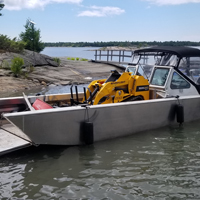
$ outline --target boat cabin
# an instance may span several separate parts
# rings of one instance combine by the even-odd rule
[[[132,72],[138,75],[142,75],[149,80],[150,88],[150,99],[170,97],[179,96],[200,95],[200,50],[196,48],[186,47],[150,47],[152,48],[147,48],[136,50],[133,57],[132,63],[128,65],[126,71]]]

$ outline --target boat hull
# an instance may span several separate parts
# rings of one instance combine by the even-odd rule
[[[178,124],[176,121],[176,107],[180,102],[184,108],[184,120],[187,122],[200,119],[200,100],[199,96],[191,96],[189,97],[181,97],[178,102],[176,98],[159,99],[153,100],[142,101],[121,103],[101,105],[84,107],[78,106],[62,108],[57,108],[45,110],[20,112],[18,113],[10,113],[4,114],[4,117],[16,126],[36,144],[61,145],[79,145],[84,144],[84,128],[83,124],[88,121],[93,123],[93,134],[94,142],[120,137],[137,133],[142,131],[146,131],[170,125]]]

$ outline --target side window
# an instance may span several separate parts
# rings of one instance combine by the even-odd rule
[[[137,75],[143,76],[145,79],[148,79],[147,74],[145,72],[144,65],[142,68],[141,65],[139,65],[138,70],[136,74]]]
[[[174,72],[172,77],[171,86],[170,84],[171,89],[183,89],[190,88],[190,83],[189,83],[178,74],[179,73]]]
[[[154,72],[151,82],[152,85],[164,86],[167,79],[167,77],[169,73],[169,69],[163,68],[156,68],[154,71]]]

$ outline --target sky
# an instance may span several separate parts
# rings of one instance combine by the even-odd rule
[[[0,16],[0,34],[6,35],[11,39],[17,36],[18,39],[20,33],[25,31],[24,25],[26,24],[26,20],[29,19],[35,22],[35,28],[40,29],[42,42],[93,42],[124,41],[191,41],[200,42],[200,0],[1,0],[6,6],[1,10],[2,16]]]

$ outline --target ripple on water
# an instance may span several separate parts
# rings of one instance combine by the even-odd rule
[[[74,147],[53,147],[37,148],[26,153],[21,151],[17,159],[13,159],[12,155],[8,155],[1,159],[0,170],[0,178],[1,182],[0,189],[0,199],[8,199],[12,197],[12,199],[82,199],[115,199],[159,199],[200,199],[200,194],[199,190],[200,184],[200,140],[198,126],[199,122],[187,123],[181,128],[164,128],[110,141],[100,142],[90,146]]]

